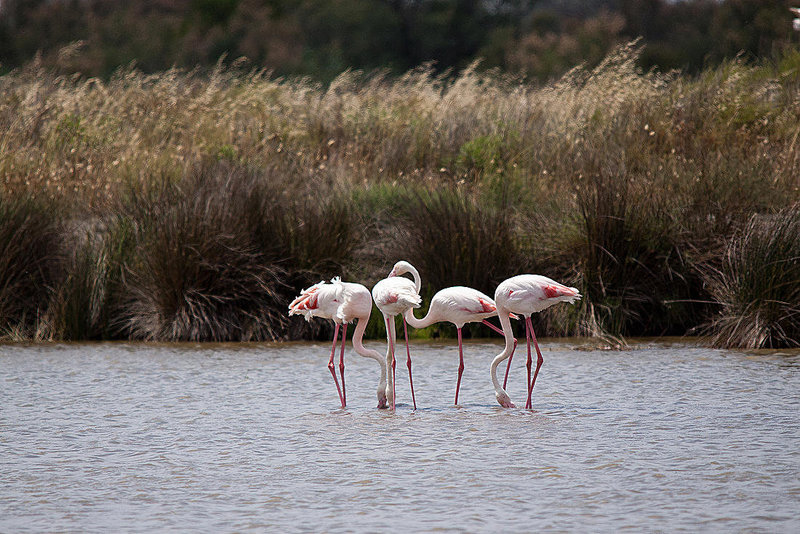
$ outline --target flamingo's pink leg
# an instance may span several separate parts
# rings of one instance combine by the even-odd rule
[[[503,386],[503,389],[506,389],[507,385],[507,381],[512,360],[515,350],[517,346],[517,341],[515,337],[513,347],[508,359]],[[481,322],[486,325],[499,334],[504,336],[504,332],[502,330],[491,323],[485,319]]]
[[[334,358],[338,339],[339,327],[340,327],[339,323],[335,323],[335,330],[332,347],[330,358],[328,365],[328,367],[333,377],[339,396],[342,407],[345,407],[345,402],[339,384],[335,371]]]
[[[458,376],[456,390],[454,405],[458,405],[458,399],[460,387],[460,384],[464,368],[463,352],[462,341],[462,328],[457,328],[458,339],[459,349],[459,359]]]
[[[482,323],[484,324],[500,335],[504,337],[504,332],[499,328],[487,320],[483,318]]]
[[[340,356],[339,367],[341,375],[342,401],[342,406],[346,408],[346,398],[345,375],[344,352],[345,350],[346,336],[348,324],[345,322],[343,325],[342,340]]]
[[[412,365],[410,353],[410,349],[407,330],[407,324],[404,316],[403,319],[404,333],[407,350],[407,365],[409,376],[410,385],[412,396],[412,400],[415,411],[416,409],[415,395],[414,391],[412,373]]]
[[[386,326],[389,339],[390,347],[390,352],[392,360],[391,368],[392,376],[392,410],[395,410],[396,386],[395,388],[396,379],[395,381],[396,374],[395,372],[396,366],[396,362],[394,354],[394,340],[391,335],[390,321],[394,321],[394,317],[386,317]]]
[[[526,317],[525,325],[526,331],[527,353],[527,359],[526,363],[527,371],[527,380],[526,384],[528,387],[528,397],[525,408],[531,408],[531,391],[530,387],[531,379],[532,362],[531,347],[531,342],[530,325],[529,318]]]
[[[532,404],[531,399],[532,393],[540,368],[543,363],[543,357],[542,357],[531,321],[530,317],[527,317],[526,320],[527,325],[530,330],[537,354],[537,365],[533,377],[533,379],[529,386],[528,403],[528,408],[532,408]]]

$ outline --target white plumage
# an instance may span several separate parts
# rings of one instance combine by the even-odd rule
[[[376,351],[363,347],[363,335],[372,310],[372,299],[368,289],[360,284],[341,281],[340,277],[334,277],[329,284],[323,281],[303,290],[289,305],[289,315],[303,315],[308,322],[314,317],[334,320],[335,330],[330,359],[328,365],[339,393],[342,407],[346,407],[346,393],[344,371],[344,352],[347,324],[359,320],[352,338],[353,349],[361,356],[375,359],[381,366],[381,377],[378,389],[378,408],[385,408],[387,403],[385,394],[387,373],[384,358]],[[333,362],[338,337],[339,327],[344,324],[342,345],[339,364],[342,385],[340,390]]]
[[[523,274],[508,279],[501,283],[496,290],[495,301],[511,312],[527,316],[541,311],[559,302],[573,303],[582,297],[577,288],[565,286],[545,276],[529,274]]]
[[[392,370],[388,375],[387,396],[393,408],[395,407],[395,366],[394,343],[396,338],[394,320],[395,315],[401,315],[410,309],[419,307],[422,299],[419,294],[420,285],[416,282],[418,274],[414,282],[397,275],[402,264],[411,265],[401,261],[396,264],[386,279],[381,280],[373,287],[372,296],[375,303],[383,315],[387,334],[387,351],[386,358],[387,368]],[[410,350],[406,331],[407,364],[414,408],[416,407],[411,368]]]
[[[482,322],[502,334],[499,329],[485,319],[497,314],[495,303],[490,297],[475,289],[463,286],[455,286],[440,290],[432,297],[428,312],[424,318],[419,319],[414,316],[413,310],[409,309],[405,312],[404,316],[408,323],[415,328],[423,328],[438,322],[450,322],[457,327],[459,355],[459,365],[454,404],[458,405],[458,400],[461,380],[464,369],[462,334],[462,327],[469,322]],[[393,271],[397,274],[411,273],[414,278],[415,286],[420,287],[421,281],[418,271],[406,262],[399,262]]]
[[[403,313],[408,309],[420,307],[422,300],[415,287],[413,282],[405,278],[394,276],[380,281],[373,287],[372,294],[374,300],[379,309],[387,316],[395,316]]]
[[[531,400],[532,392],[543,359],[533,329],[530,316],[560,302],[573,303],[582,297],[576,288],[566,286],[544,276],[529,274],[523,274],[507,279],[498,286],[495,292],[495,301],[499,318],[504,334],[506,343],[503,351],[493,359],[490,369],[490,374],[498,402],[505,407],[514,406],[504,388],[500,386],[496,374],[498,364],[508,357],[507,375],[515,343],[508,314],[515,313],[523,316],[526,324],[526,337],[528,352],[527,364],[528,378],[528,392],[526,408],[532,408]],[[532,339],[537,353],[537,363],[536,370],[531,381],[532,358],[531,353],[531,341]]]
[[[409,323],[416,328],[423,328],[438,322],[450,322],[460,329],[468,322],[479,322],[496,314],[496,307],[493,299],[481,292],[472,288],[461,286],[453,286],[441,290],[433,296],[427,315],[421,319],[416,319],[410,309],[405,316]]]
[[[302,291],[300,295],[289,305],[289,315],[303,314],[308,322],[314,317],[331,319],[339,323],[349,323],[361,317],[370,316],[372,305],[370,294],[366,287],[360,284],[341,281],[340,277],[334,277],[329,284],[322,281]]]

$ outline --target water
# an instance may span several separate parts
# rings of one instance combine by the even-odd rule
[[[499,341],[467,343],[460,407],[452,407],[457,361],[455,342],[414,344],[417,411],[411,409],[404,365],[398,365],[397,413],[376,410],[377,363],[353,355],[347,359],[348,409],[342,410],[326,367],[328,344],[200,345],[105,344],[0,346],[0,532],[284,531],[288,532],[393,531],[649,531],[800,532],[800,353],[711,351],[684,343],[644,343],[622,352],[576,350],[577,341],[543,341],[544,364],[534,395],[534,411],[498,407],[488,376],[489,361],[500,349]],[[517,405],[524,405],[524,359],[517,353],[508,390]]]

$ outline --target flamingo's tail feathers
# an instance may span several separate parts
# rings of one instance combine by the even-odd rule
[[[498,311],[495,304],[493,301],[481,298],[477,298],[481,305],[483,313],[490,313]]]
[[[519,316],[513,313],[509,313],[509,318],[517,320],[518,318],[519,320]]]
[[[289,316],[303,314],[307,322],[310,321],[313,316],[313,312],[317,307],[317,295],[309,295],[304,299],[299,301],[293,302],[294,305],[289,307]]]
[[[559,284],[552,284],[545,287],[544,290],[545,294],[548,299],[555,299],[564,302],[573,303],[582,297],[577,288],[564,286]]]
[[[313,316],[313,312],[318,306],[318,297],[317,292],[324,282],[320,282],[302,291],[300,295],[293,300],[289,305],[289,316],[302,314],[308,322]]]
[[[422,302],[422,298],[417,294],[410,294],[402,296],[402,298],[406,303],[414,308],[419,308]]]

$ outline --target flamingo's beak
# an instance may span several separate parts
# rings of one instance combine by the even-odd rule
[[[397,276],[395,269],[391,269],[393,270],[389,273],[388,277],[393,277]]]

